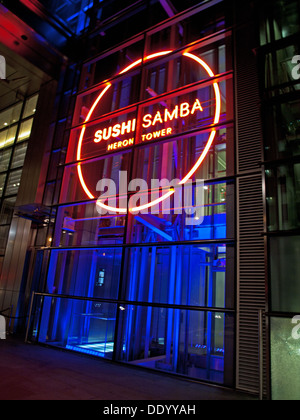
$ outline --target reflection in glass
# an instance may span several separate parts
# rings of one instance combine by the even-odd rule
[[[126,274],[127,281],[124,292],[126,300],[185,305],[223,308],[227,305],[225,301],[226,263],[226,247],[221,245],[192,246],[146,247],[128,249],[127,258],[128,266]]]
[[[33,119],[31,119],[21,123],[20,130],[19,132],[17,141],[19,142],[27,139],[30,137],[33,121]]]
[[[15,125],[9,128],[9,129],[1,131],[0,134],[0,149],[11,145],[14,143],[17,130],[17,125]]]
[[[269,6],[267,1],[265,6],[269,19],[265,18],[261,23],[261,45],[264,45],[273,41],[283,39],[288,37],[299,32],[300,25],[299,16],[299,2],[296,0],[283,1],[279,0],[273,0]]]
[[[118,248],[99,249],[90,249],[59,251],[53,251],[50,261],[50,265],[47,283],[47,290],[50,294],[54,291],[59,293],[98,298],[116,298],[118,294],[118,287],[119,281],[122,250]],[[100,273],[104,270],[105,274],[105,281],[98,287]]]
[[[22,103],[19,103],[5,110],[0,112],[0,129],[7,127],[19,121],[21,111],[22,107]]]
[[[23,112],[22,118],[26,118],[34,114],[35,114],[37,105],[38,95],[35,95],[27,100],[25,106],[25,108]]]
[[[300,164],[293,164],[295,165],[284,166],[280,166],[277,168],[266,169],[267,191],[267,205],[269,222],[268,227],[269,231],[280,230],[288,230],[300,227]]]
[[[0,226],[0,254],[3,255],[5,254],[5,251],[8,237],[9,233],[9,226],[7,225],[5,226]]]
[[[43,303],[41,311],[41,323],[35,327],[38,331],[38,341],[75,351],[104,358],[111,359],[113,354],[116,316],[116,305],[89,300],[84,301],[73,299],[45,297]]]
[[[8,198],[4,200],[2,205],[0,219],[0,224],[9,224],[11,221],[14,211],[14,206],[16,198],[14,197],[10,198]]]
[[[266,127],[268,131],[268,135],[266,138],[267,143],[265,149],[267,158],[270,159],[285,157],[300,156],[300,104],[299,99],[295,101],[292,101],[281,103],[276,106],[272,106],[269,111],[269,120]]]
[[[117,191],[119,187],[120,172],[129,170],[129,163],[131,157],[129,153],[119,154],[115,154],[108,157],[103,157],[96,160],[86,161],[80,165],[81,171],[84,183],[90,194],[95,198],[99,198],[101,192],[97,190],[97,185],[100,180],[105,179],[110,179],[115,183]],[[60,198],[61,203],[75,202],[77,201],[86,200],[88,196],[83,187],[79,177],[77,165],[72,165],[65,168],[61,193]]]
[[[270,336],[271,340],[271,388],[272,400],[295,400],[293,401],[299,400],[300,390],[300,383],[299,370],[300,362],[299,339],[292,334],[299,334],[299,328],[297,324],[299,325],[299,320],[292,324],[292,318],[272,318],[271,320]]]
[[[9,165],[11,154],[12,149],[8,149],[2,150],[0,148],[0,172],[7,171]]]
[[[121,341],[118,351],[119,360],[139,366],[170,372],[222,384],[224,380],[224,360],[227,356],[232,357],[232,355],[227,355],[225,347],[226,333],[225,333],[227,317],[224,313],[220,312],[187,311],[185,310],[127,305],[123,307],[120,313],[122,329]]]
[[[130,239],[130,243],[165,242],[169,242],[179,240],[183,240],[187,241],[192,240],[219,239],[227,237],[226,226],[226,195],[227,185],[222,183],[218,184],[202,184],[198,183],[193,185],[187,184],[183,187],[177,184],[179,181],[177,179],[174,195],[166,199],[159,205],[152,206],[151,208],[131,216],[128,230],[131,234]],[[158,189],[153,189],[150,194],[146,193],[142,195],[147,197],[147,202],[151,201],[152,194],[156,194],[162,196],[164,192],[158,192]],[[170,187],[170,183],[163,183],[160,185]]]
[[[4,186],[6,178],[6,174],[2,174],[1,176],[0,174],[0,196],[2,196],[4,191]]]
[[[19,145],[15,147],[11,168],[16,168],[21,167],[23,166],[26,154],[28,144],[27,142]]]
[[[286,237],[274,237],[270,238],[270,275],[271,303],[272,311],[279,312],[291,312],[300,313],[300,301],[299,303],[300,287],[299,281],[300,275],[299,261],[300,249],[300,236],[288,236]]]
[[[97,210],[95,201],[91,203],[64,207],[60,207],[57,220],[61,223],[57,225],[58,233],[58,243],[53,245],[58,245],[63,247],[70,246],[91,246],[103,244],[116,244],[123,243],[125,228],[125,215],[112,215],[100,216]]]
[[[17,194],[17,193],[19,189],[22,172],[22,170],[18,170],[16,171],[10,172],[8,176],[8,180],[5,192],[5,195],[8,196]]]

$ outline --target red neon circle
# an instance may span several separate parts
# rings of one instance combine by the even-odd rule
[[[216,134],[216,130],[212,129],[205,147],[202,153],[192,168],[179,183],[178,185],[182,185],[186,183],[201,165],[210,149]],[[98,96],[91,108],[84,122],[84,124],[80,134],[77,150],[77,161],[81,161],[81,150],[86,127],[85,125],[90,119],[96,107],[112,85],[108,83]],[[216,107],[214,121],[214,125],[219,123],[221,111],[221,96],[219,87],[217,82],[213,82],[216,100]],[[170,190],[160,198],[145,205],[130,209],[131,212],[138,212],[157,204],[174,194],[174,189]],[[183,55],[192,59],[202,66],[209,76],[213,78],[215,75],[207,63],[197,56],[188,52],[184,52]],[[83,177],[80,162],[77,163],[77,171],[82,188],[90,199],[95,199],[95,198],[88,188]],[[113,211],[119,213],[127,213],[127,209],[110,207],[102,203],[98,199],[97,204],[109,211]],[[139,59],[117,74],[120,75],[125,73],[143,63],[143,60]],[[164,51],[147,56],[144,61],[146,61],[169,54],[173,51]]]

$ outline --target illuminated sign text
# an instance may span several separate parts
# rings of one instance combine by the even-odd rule
[[[148,112],[142,119],[142,127],[145,129],[156,126],[158,124],[163,124],[181,118],[186,118],[200,111],[202,112],[203,108],[199,99],[196,99],[191,106],[188,102],[184,102],[179,105],[176,105],[172,111],[166,108],[164,112],[157,111],[154,116]],[[136,118],[117,124],[96,131],[94,135],[94,143],[98,143],[103,140],[108,141],[113,138],[117,139],[121,136],[132,133],[136,131],[137,122]],[[142,141],[156,139],[167,136],[172,134],[173,128],[169,127],[168,128],[141,135]],[[135,143],[133,138],[120,141],[108,145],[107,150],[109,151],[118,149],[124,147],[132,146]]]

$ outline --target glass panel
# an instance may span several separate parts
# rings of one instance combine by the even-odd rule
[[[22,107],[22,103],[19,103],[5,110],[0,112],[0,129],[6,127],[10,126],[10,125],[15,123],[20,120],[20,115]]]
[[[293,58],[299,47],[292,45],[284,47],[286,48],[278,50],[272,53],[266,54],[265,61],[265,88],[270,89],[281,84],[280,93],[293,93],[296,89],[296,91],[300,90],[300,83],[293,83],[295,80],[293,76],[293,70],[297,63],[293,63]],[[270,96],[276,94],[275,90],[274,92],[270,92]]]
[[[100,156],[114,152],[123,151],[129,148],[134,144],[136,124],[136,108],[134,108],[129,111],[112,115],[108,118],[97,121],[79,128],[73,129],[70,137],[67,158],[66,162],[73,162],[78,160],[78,151],[79,141],[81,141],[80,156],[81,159],[85,159]],[[121,140],[122,144],[118,144]]]
[[[115,183],[117,191],[119,187],[120,172],[123,172],[122,176],[124,176],[124,172],[129,170],[130,158],[131,158],[129,153],[122,154],[115,154],[105,158],[100,158],[82,163],[79,168],[76,164],[65,168],[62,188],[61,192],[60,201],[62,203],[74,202],[89,199],[98,198],[101,193],[97,189],[98,182],[103,179],[110,179]]]
[[[177,179],[182,180],[194,166],[202,154],[204,150],[210,135],[209,130],[204,132],[180,139],[167,142],[160,141],[153,144],[149,147],[139,149],[136,153],[136,164],[133,173],[133,177],[144,179],[150,186],[152,179],[162,180],[167,179],[170,181]],[[231,159],[232,155],[232,149],[227,147],[227,143],[230,145],[232,141],[233,131],[231,127],[228,127],[217,130],[213,144],[201,165],[195,172],[191,179],[195,181],[200,178],[205,180],[230,175],[229,170],[227,170],[227,160]]]
[[[21,124],[20,129],[17,140],[18,142],[29,139],[31,132],[33,121],[33,119],[31,119],[26,121]]]
[[[142,92],[142,99],[146,99],[172,91],[178,88],[202,81],[210,77],[210,72],[219,75],[226,71],[226,49],[223,36],[221,40],[213,45],[213,41],[208,47],[188,49],[191,56],[184,56],[184,52],[170,55],[168,54],[163,63],[159,59],[159,64],[156,63],[157,60],[150,60],[146,68],[146,79],[145,84],[146,88]],[[203,60],[204,64],[202,66],[199,59]],[[169,51],[167,49],[161,51]],[[154,53],[157,50],[153,49]]]
[[[52,152],[51,158],[48,170],[47,179],[49,181],[56,180],[57,173],[59,162],[60,164],[61,156],[61,150],[57,150]]]
[[[233,336],[233,330],[227,329],[226,324],[229,318],[223,312],[216,313],[197,311],[190,311],[175,309],[144,307],[130,305],[122,307],[120,313],[122,329],[121,341],[118,353],[118,359],[136,365],[179,374],[216,383],[224,383],[224,358],[232,359],[233,355],[225,353],[225,341],[228,337]]]
[[[131,248],[127,253],[128,268],[126,274],[126,283],[124,292],[126,300],[185,305],[225,308],[226,246],[214,245],[185,246]]]
[[[74,116],[73,125],[78,125],[84,123],[90,111],[98,98],[100,97],[90,119],[92,120],[100,118],[106,114],[113,112],[138,102],[140,93],[140,71],[138,68],[132,76],[121,76],[110,84],[106,83],[94,89],[83,94],[78,97]]]
[[[268,227],[269,231],[280,230],[288,230],[300,227],[300,164],[293,164],[295,165],[281,166],[275,169],[266,169],[267,181],[267,200],[269,220]]]
[[[44,300],[41,322],[38,333],[38,341],[42,343],[46,343],[87,354],[108,359],[112,359],[114,347],[114,341],[117,304],[100,303],[95,301],[82,301],[73,299],[53,298],[46,297]]]
[[[17,126],[16,125],[12,127],[11,127],[7,130],[1,131],[0,134],[0,149],[4,147],[7,147],[13,144],[14,143],[17,130]]]
[[[230,118],[229,113],[227,116],[226,101],[226,82],[219,82],[217,90],[210,82],[208,85],[199,87],[183,94],[163,97],[159,100],[148,102],[139,108],[139,119],[137,137],[137,143],[147,143],[167,136],[186,133],[206,128],[214,124],[214,121],[223,122]],[[220,102],[221,108],[216,107]]]
[[[126,68],[129,64],[138,61],[142,56],[142,49],[144,44],[144,40],[137,42],[130,45],[127,44],[116,52],[112,53],[105,57],[101,56],[94,61],[83,66],[83,70],[81,74],[81,78],[80,91],[86,89],[117,75],[121,71]]]
[[[43,204],[47,206],[49,206],[53,204],[53,197],[55,186],[55,181],[48,183],[45,186],[43,201]]]
[[[171,48],[175,45],[179,47],[199,40],[199,27],[201,27],[201,32],[202,38],[213,34],[225,28],[224,11],[221,4],[219,4],[212,14],[211,9],[203,10],[199,13],[192,16],[175,24],[171,22],[169,27],[160,28],[156,30],[152,31],[147,47],[147,52],[150,53],[154,51],[158,51]],[[176,10],[175,14],[180,11],[186,10],[193,5],[199,5],[203,2],[197,2],[190,0],[183,2],[179,0],[172,0],[172,8]],[[165,4],[161,3],[164,11]]]
[[[8,180],[5,192],[6,197],[7,196],[11,195],[15,195],[17,194],[19,189],[22,172],[22,170],[18,170],[9,173]]]
[[[14,196],[13,198],[5,199],[3,202],[1,210],[0,220],[0,224],[9,224],[11,221],[14,211],[14,207],[16,199]]]
[[[186,183],[183,187],[177,185],[173,196],[165,199],[160,205],[155,205],[148,209],[140,211],[137,215],[131,216],[129,229],[130,228],[131,237],[127,239],[132,243],[155,242],[167,242],[179,240],[198,240],[227,238],[226,225],[226,184],[209,185],[198,182],[192,186]],[[154,196],[151,195],[157,191],[152,189],[151,194],[146,195],[145,200],[147,203],[153,201]],[[165,184],[169,189],[172,184],[167,183]],[[160,192],[158,196],[162,196],[165,192]],[[140,201],[139,205],[144,203],[144,201]]]
[[[274,6],[274,2],[272,2],[272,8],[274,8],[274,25],[275,41],[289,36],[296,33],[300,30],[299,2],[295,0],[283,1],[277,0]]]
[[[0,226],[0,254],[4,255],[5,253],[7,241],[9,233],[10,226]]]
[[[261,27],[261,46],[271,42],[275,40],[279,40],[290,36],[299,32],[300,25],[299,4],[297,0],[282,1],[283,0],[273,0],[265,3],[265,15],[262,20]],[[269,16],[269,19],[266,17]]]
[[[4,186],[6,178],[6,174],[2,174],[4,175],[0,175],[0,198],[3,194]]]
[[[270,119],[266,119],[266,158],[271,160],[285,157],[300,156],[300,102],[299,100],[296,101],[292,101],[279,104],[266,111]]]
[[[16,168],[21,167],[23,166],[26,154],[28,143],[26,142],[27,143],[23,143],[15,147],[14,154],[12,163],[11,168]]]
[[[53,246],[91,246],[105,244],[118,244],[123,243],[125,230],[125,215],[106,216],[102,216],[98,213],[95,202],[92,203],[65,207],[60,207],[58,211],[57,222],[57,242]]]
[[[73,303],[73,311],[74,315],[71,322],[67,345],[66,348],[75,351],[101,357],[112,360],[114,348],[114,342],[116,322],[116,313],[117,305],[115,304],[100,303],[96,302],[88,302],[83,304],[80,302]]]
[[[118,295],[118,287],[119,281],[122,250],[118,248],[110,248],[108,249],[96,249],[88,250],[84,249],[76,251],[75,250],[61,251],[53,251],[51,257],[48,277],[47,282],[48,292],[52,293],[69,294],[77,296],[82,296],[100,298],[116,298]]]
[[[300,390],[300,378],[299,374],[300,366],[300,337],[299,333],[300,327],[300,318],[298,317],[294,319],[288,318],[271,318],[271,330],[270,334],[271,338],[271,391],[272,400],[299,400]]]
[[[8,169],[11,155],[12,149],[10,148],[10,149],[0,150],[0,172],[7,171]]]
[[[26,102],[24,111],[22,117],[23,119],[35,114],[36,110],[37,103],[38,99],[38,95],[35,95],[27,100]]]
[[[271,296],[272,310],[274,311],[291,312],[300,313],[300,304],[299,300],[300,290],[300,281],[299,283],[300,273],[299,259],[300,251],[300,236],[290,236],[288,237],[278,237],[270,238],[270,268],[271,290]]]
[[[225,69],[226,63],[224,46],[219,46],[215,50],[203,51],[196,51],[189,57],[180,55],[178,58],[171,60],[170,59],[161,64],[157,65],[157,59],[153,58],[149,58],[149,68],[146,75],[145,88],[141,91],[140,83],[141,73],[141,65],[137,62],[128,64],[136,64],[131,72],[126,72],[111,83],[104,84],[79,96],[77,102],[74,116],[73,125],[82,124],[85,120],[94,103],[98,103],[89,119],[101,118],[105,114],[130,106],[141,99],[150,99],[156,96],[190,84],[203,81],[211,77],[211,72],[218,74]],[[198,99],[203,102],[203,115],[208,113],[210,103],[215,97],[211,82],[207,82],[208,87],[200,86],[198,92],[194,91],[194,96],[184,99],[179,94],[173,95],[174,108],[178,101],[176,99],[179,95],[181,102],[185,102],[186,99],[190,100],[192,110],[193,100],[196,93],[200,95]],[[219,81],[219,86],[222,92],[222,114],[226,109],[226,83]],[[168,106],[173,105],[169,103],[168,98],[161,98],[157,103],[157,107],[162,104],[165,109],[168,100]],[[199,53],[205,62],[202,66],[199,61]],[[207,65],[213,69],[207,69]],[[174,110],[173,106],[169,111]],[[100,101],[96,101],[100,96]]]
[[[40,3],[44,5],[48,11],[48,13],[55,15],[55,18],[59,20],[63,26],[65,26],[67,29],[75,34],[79,34],[87,26],[89,21],[88,16],[88,9],[90,9],[93,3],[88,0],[77,0],[72,2],[65,0],[41,0]],[[101,16],[99,14],[99,19]]]

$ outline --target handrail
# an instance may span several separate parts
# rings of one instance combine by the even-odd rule
[[[110,299],[91,297],[86,297],[71,295],[58,294],[37,292],[32,292],[30,304],[29,308],[29,312],[26,331],[25,338],[25,342],[29,341],[28,340],[29,328],[32,315],[33,306],[34,300],[36,296],[53,298],[62,299],[69,299],[85,301],[90,301],[108,303],[116,304],[121,305],[131,305],[149,307],[155,307],[159,308],[172,309],[187,310],[208,312],[234,314],[235,310],[234,309],[209,307],[197,306],[192,306],[176,304],[158,303],[153,302],[135,301],[122,300],[114,299]]]

